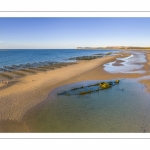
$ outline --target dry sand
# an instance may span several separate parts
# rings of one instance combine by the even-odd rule
[[[68,66],[54,70],[49,71],[40,73],[33,75],[29,75],[25,77],[12,81],[9,86],[7,86],[0,84],[0,119],[3,120],[8,120],[21,121],[23,117],[27,111],[41,102],[46,99],[50,91],[60,86],[77,82],[89,80],[101,80],[105,79],[124,78],[133,78],[140,77],[144,75],[149,75],[149,73],[147,72],[144,74],[125,74],[121,73],[117,74],[111,74],[103,70],[103,64],[113,61],[118,57],[125,57],[130,55],[126,53],[125,53],[121,56],[122,55],[109,56],[92,60],[82,61],[78,61],[78,63],[73,65]],[[149,68],[150,64],[150,53],[146,53],[148,62],[144,65],[144,70],[148,71]],[[143,81],[146,85],[150,87],[150,83],[146,80],[147,81]]]

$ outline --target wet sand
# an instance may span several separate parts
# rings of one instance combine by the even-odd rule
[[[135,78],[147,75],[149,75],[150,59],[150,53],[146,54],[148,62],[144,65],[144,68],[147,72],[144,74],[122,74],[124,73],[113,74],[106,72],[103,68],[103,64],[114,61],[117,57],[126,57],[130,55],[126,53],[121,53],[121,54],[113,56],[109,56],[92,60],[85,60],[79,61],[75,64],[54,70],[52,70],[45,72],[40,72],[34,75],[28,75],[24,77],[16,79],[11,81],[8,86],[4,85],[0,85],[0,118],[1,120],[12,121],[20,121],[24,118],[23,117],[27,112],[29,110],[46,99],[49,93],[54,89],[60,86],[77,82],[85,81],[90,80],[101,80],[119,78]],[[150,81],[143,81],[146,86],[150,87],[148,83]]]

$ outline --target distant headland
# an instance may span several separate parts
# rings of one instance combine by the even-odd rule
[[[128,46],[109,46],[107,47],[77,47],[77,49],[83,49],[81,50],[86,49],[91,49],[96,50],[103,49],[101,50],[110,49],[116,49],[121,50],[119,49],[124,50],[150,50],[150,47],[142,47]]]

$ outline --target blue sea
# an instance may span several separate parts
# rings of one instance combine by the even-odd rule
[[[89,56],[95,54],[105,54],[109,52],[117,52],[117,50],[86,50],[68,49],[31,49],[13,49],[9,50],[0,50],[0,68],[5,67],[3,66],[8,66],[26,64],[43,63],[60,62],[70,62],[75,60],[69,60],[69,58],[83,56]]]
[[[4,123],[4,127],[5,131],[20,132],[46,132],[53,133],[57,132],[64,133],[86,133],[84,132],[93,133],[135,133],[150,132],[150,100],[149,102],[150,94],[145,92],[145,88],[143,84],[139,83],[142,78],[134,79],[129,79],[120,79],[120,83],[115,86],[106,90],[101,90],[97,92],[93,92],[89,94],[81,95],[77,95],[73,94],[69,96],[67,95],[59,95],[57,94],[65,91],[83,86],[86,86],[105,81],[97,81],[97,80],[74,83],[57,88],[52,91],[44,101],[29,111],[24,117],[22,123],[10,122]],[[69,60],[69,58],[81,56],[88,56],[96,54],[105,54],[109,52],[119,52],[121,51],[103,50],[78,50],[72,49],[66,50],[14,50],[0,51],[0,63],[1,67],[7,65],[7,66],[31,63],[50,62],[60,62],[75,61],[73,60]],[[145,73],[143,68],[146,61],[145,53],[141,52],[130,52],[131,56],[123,58],[117,58],[115,61],[104,64],[104,70],[111,73]],[[122,60],[120,61],[118,66],[114,65],[118,60]],[[147,77],[143,77],[143,79],[147,78],[148,79],[150,78],[148,75]]]

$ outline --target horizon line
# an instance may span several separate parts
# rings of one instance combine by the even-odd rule
[[[105,48],[103,49],[108,48],[131,48],[129,47],[134,48],[134,47],[141,48],[150,48],[150,46],[77,46],[79,47],[71,48],[0,48],[0,50],[5,49],[5,50],[14,49],[73,49],[86,48]]]

